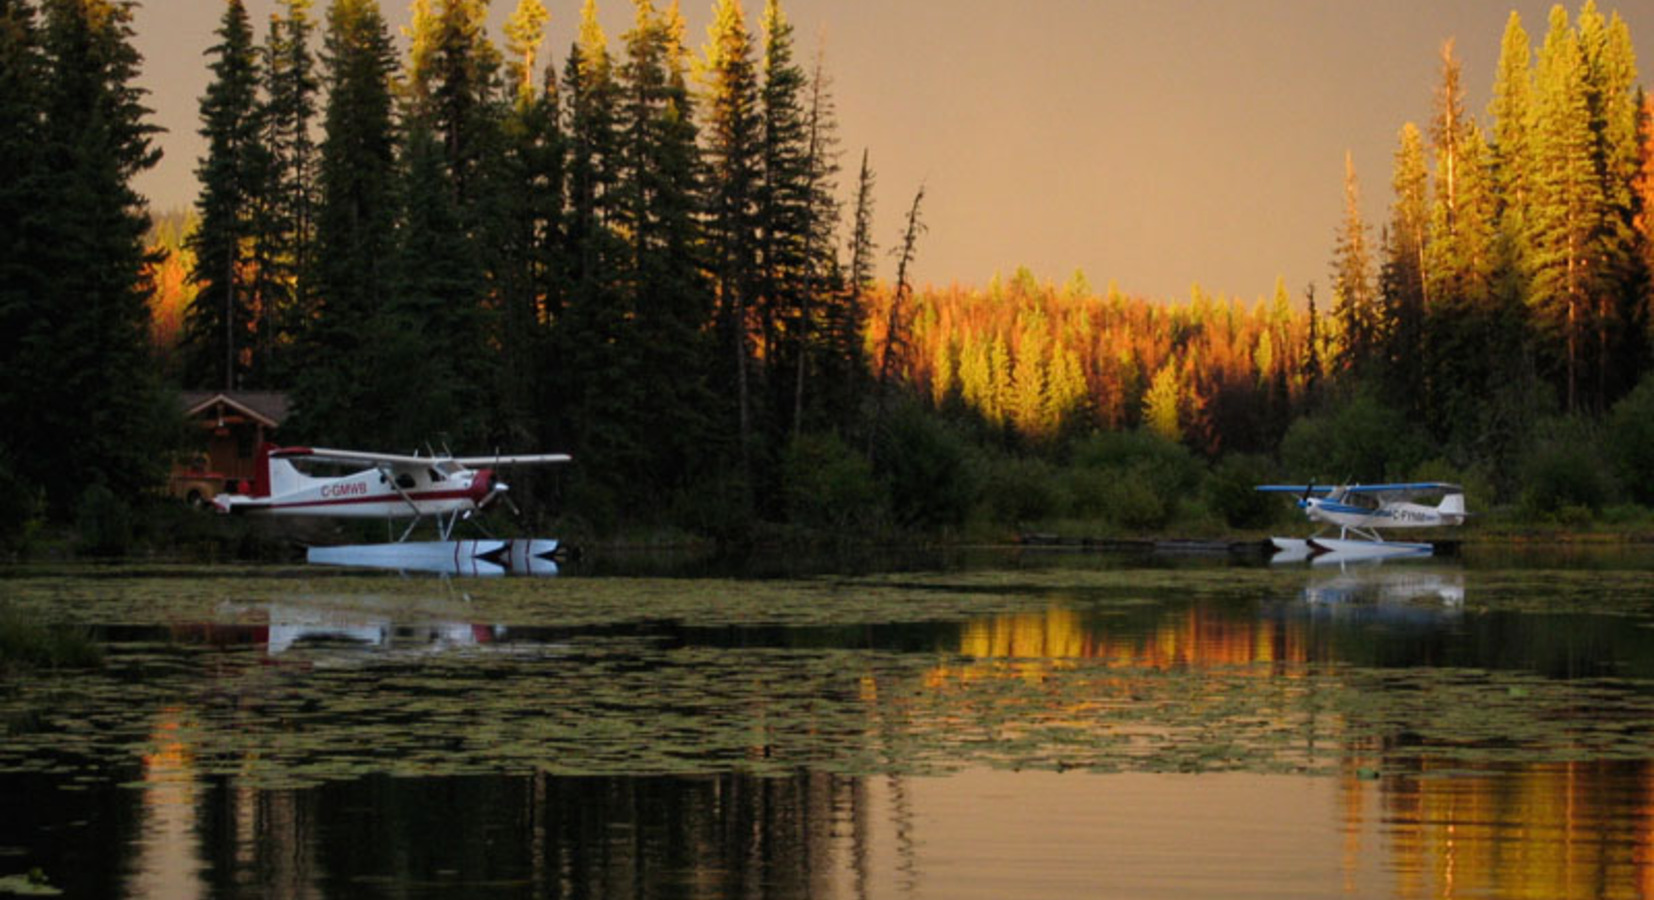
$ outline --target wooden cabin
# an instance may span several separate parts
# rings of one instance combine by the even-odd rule
[[[252,480],[259,446],[275,440],[275,433],[288,415],[288,397],[281,392],[237,391],[187,391],[180,395],[185,414],[199,434],[193,455],[174,463],[168,493],[198,504],[211,501],[212,497],[221,492],[237,492],[239,483]]]

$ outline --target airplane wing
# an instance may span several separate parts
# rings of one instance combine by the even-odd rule
[[[401,468],[429,466],[440,460],[434,457],[430,457],[343,450],[315,447],[286,447],[270,451],[271,458],[312,461],[326,463],[354,464],[366,467],[380,467]]]
[[[1450,483],[1432,482],[1411,482],[1409,483],[1399,483],[1364,485],[1352,485],[1345,488],[1347,493],[1360,493],[1405,496],[1432,493],[1463,493],[1462,486]]]
[[[510,455],[454,458],[453,461],[470,468],[485,466],[493,467],[517,465],[559,463],[572,462],[572,457],[566,454],[532,454],[530,455]]]
[[[383,467],[395,469],[422,468],[445,462],[452,462],[468,468],[483,466],[498,466],[569,462],[572,458],[565,454],[508,455],[467,457],[421,456],[344,450],[315,447],[288,447],[271,451],[272,458],[303,460],[327,463],[354,464],[370,467]]]
[[[1307,493],[1318,495],[1326,495],[1337,489],[1332,485],[1311,485],[1299,484],[1297,485],[1257,485],[1254,490],[1261,492],[1285,493],[1300,495]]]
[[[1437,482],[1411,482],[1363,485],[1258,485],[1255,490],[1264,492],[1303,494],[1307,492],[1319,496],[1339,492],[1346,494],[1370,494],[1408,496],[1431,493],[1463,493],[1461,485]]]

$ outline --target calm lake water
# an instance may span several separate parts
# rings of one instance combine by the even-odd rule
[[[0,895],[35,871],[64,896],[110,898],[343,897],[773,898],[1654,897],[1654,552],[1535,557],[1518,553],[1337,568],[1064,553],[983,555],[880,570],[754,578],[680,573],[597,559],[555,578],[474,580],[286,568],[91,568],[0,573],[0,603],[54,627],[83,629],[107,648],[104,667],[0,680]]]

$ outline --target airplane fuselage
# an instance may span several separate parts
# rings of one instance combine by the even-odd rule
[[[495,487],[494,473],[488,469],[472,469],[436,463],[418,470],[368,469],[337,477],[316,477],[299,473],[280,459],[271,462],[281,472],[268,496],[223,495],[216,501],[222,510],[261,515],[318,516],[345,518],[406,518],[445,515],[477,510]]]
[[[1344,499],[1308,497],[1299,502],[1309,520],[1345,528],[1376,529],[1444,527],[1462,525],[1465,517],[1462,513],[1410,502],[1394,502],[1370,507],[1348,502]]]

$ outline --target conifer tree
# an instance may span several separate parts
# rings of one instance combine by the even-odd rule
[[[566,62],[563,83],[569,125],[568,166],[568,276],[574,315],[595,318],[600,296],[611,277],[609,272],[620,251],[611,230],[615,198],[613,188],[618,162],[618,136],[616,132],[617,88],[606,39],[598,20],[595,0],[584,0],[578,37]]]
[[[1321,382],[1324,372],[1323,358],[1321,352],[1321,342],[1320,327],[1315,300],[1315,290],[1312,282],[1305,290],[1307,307],[1306,318],[1307,322],[1305,344],[1302,360],[1302,375],[1304,383],[1304,404],[1307,410],[1313,411],[1318,404]]]
[[[1169,441],[1177,442],[1183,438],[1180,410],[1182,402],[1182,389],[1178,377],[1178,367],[1175,361],[1169,361],[1154,374],[1149,390],[1144,399],[1144,425],[1152,432]]]
[[[406,122],[399,167],[398,228],[393,281],[394,291],[371,329],[380,345],[370,381],[370,404],[380,421],[380,441],[405,446],[441,440],[457,445],[482,444],[489,438],[491,404],[486,395],[489,350],[483,308],[474,300],[479,266],[474,245],[454,238],[463,228],[463,211],[446,176],[451,169],[443,137],[421,117]],[[420,390],[408,391],[407,372],[420,372]]]
[[[1373,283],[1373,262],[1368,242],[1368,230],[1360,210],[1360,194],[1351,152],[1346,152],[1344,181],[1345,215],[1338,232],[1333,265],[1333,284],[1336,301],[1334,315],[1342,333],[1338,359],[1341,370],[1358,372],[1364,369],[1372,357],[1380,338]]]
[[[535,84],[537,57],[544,40],[549,14],[542,0],[519,0],[517,7],[503,28],[507,38],[506,81],[508,91],[518,104],[532,102],[539,93]]]
[[[493,104],[497,93],[501,56],[487,36],[488,0],[444,0],[437,14],[416,14],[413,53],[409,69],[413,114],[423,117],[442,142],[450,186],[462,217],[473,214],[481,192],[485,158],[495,145],[496,111]]]
[[[268,183],[260,208],[262,223],[257,236],[264,259],[258,337],[263,359],[260,367],[264,383],[286,387],[292,364],[284,357],[313,313],[310,292],[314,260],[317,149],[311,136],[319,86],[311,44],[314,25],[309,15],[313,0],[284,0],[284,15],[272,18],[263,58],[264,93],[263,140],[269,160]]]
[[[543,431],[541,417],[556,405],[548,370],[551,325],[562,308],[563,258],[563,219],[566,142],[559,123],[559,98],[555,66],[543,65],[543,83],[535,83],[549,15],[542,0],[521,0],[506,25],[506,65],[509,106],[502,121],[502,158],[498,163],[498,220],[490,230],[496,236],[494,286],[501,315],[498,338],[501,355],[499,397],[507,443],[529,445],[556,439]]]
[[[1505,295],[1516,298],[1525,291],[1520,286],[1530,268],[1527,221],[1532,200],[1532,179],[1535,165],[1531,138],[1533,81],[1530,43],[1519,14],[1512,11],[1505,28],[1489,112],[1492,122],[1491,170],[1494,195],[1497,199],[1497,246],[1499,257],[1497,268],[1506,277]]]
[[[841,427],[848,427],[864,390],[869,367],[863,337],[866,321],[867,300],[875,281],[876,242],[872,233],[875,178],[868,151],[864,149],[858,171],[856,197],[852,215],[848,272],[826,309],[822,326],[823,359],[822,384],[823,401]],[[963,347],[960,378],[964,379]]]
[[[1602,206],[1594,252],[1601,273],[1594,299],[1593,317],[1595,322],[1593,387],[1597,407],[1604,410],[1618,396],[1635,384],[1645,360],[1642,336],[1632,323],[1638,318],[1642,289],[1635,242],[1633,186],[1639,166],[1639,109],[1635,56],[1627,25],[1618,14],[1605,21],[1592,0],[1587,0],[1579,15],[1577,27],[1584,69],[1585,91],[1593,138],[1591,156],[1601,181]]]
[[[704,51],[704,150],[708,171],[705,229],[713,257],[709,260],[717,299],[716,319],[732,368],[737,427],[744,470],[750,474],[753,431],[750,369],[752,353],[749,336],[751,310],[759,299],[760,229],[759,209],[762,173],[761,113],[753,44],[739,0],[717,0]]]
[[[917,191],[907,214],[902,243],[897,250],[897,276],[886,313],[883,340],[876,379],[870,442],[881,436],[888,394],[902,358],[910,352],[910,333],[912,290],[909,280],[909,269],[916,257],[918,237],[927,229],[920,215],[925,189],[922,184]],[[998,409],[1009,411],[1011,407],[1009,378],[1010,368],[1009,360],[1004,358],[1003,341],[996,347],[995,374],[1002,386],[995,393],[999,395]],[[869,457],[874,458],[873,447],[870,443]]]
[[[847,372],[861,365],[859,353],[853,357],[835,356],[830,324],[843,314],[834,309],[848,296],[835,282],[840,278],[834,239],[841,210],[836,194],[839,163],[836,110],[822,52],[818,52],[814,73],[809,82],[810,100],[807,112],[807,221],[803,250],[804,265],[797,342],[799,349],[795,370],[793,424],[795,434],[802,430],[805,416],[806,382],[813,368],[828,378],[843,378]],[[839,413],[830,407],[823,409],[828,420],[836,419]]]
[[[300,337],[299,356],[304,363],[294,383],[294,432],[317,439],[337,442],[381,440],[367,431],[353,412],[367,408],[359,400],[360,378],[339,361],[363,359],[372,342],[372,325],[384,311],[392,292],[396,209],[393,77],[396,68],[395,51],[377,0],[334,0],[328,11],[322,58],[327,94],[317,187],[315,291],[318,297],[313,321]]]
[[[615,392],[630,390],[626,340],[628,294],[622,281],[627,250],[617,226],[620,209],[621,134],[619,130],[620,86],[594,0],[585,0],[577,36],[564,67],[563,90],[568,122],[566,241],[566,307],[557,324],[553,354],[560,364],[553,372],[567,425],[568,444],[576,455],[625,467],[636,464],[642,438],[616,410],[626,401]]]
[[[1024,316],[1016,354],[1011,373],[1012,393],[1010,419],[1022,434],[1032,437],[1044,437],[1055,431],[1054,425],[1045,418],[1048,407],[1046,360],[1047,344],[1043,318],[1036,314]]]
[[[1554,370],[1559,372],[1567,410],[1579,410],[1587,398],[1581,395],[1584,342],[1591,330],[1592,298],[1599,286],[1600,272],[1593,260],[1594,240],[1603,212],[1602,188],[1592,162],[1593,143],[1584,59],[1576,32],[1569,25],[1566,11],[1559,5],[1552,10],[1547,36],[1539,54],[1533,110],[1534,170],[1532,181],[1533,202],[1528,227],[1531,276],[1529,303],[1544,334]]]
[[[51,165],[41,179],[42,216],[26,225],[39,228],[29,254],[40,273],[16,368],[6,369],[24,403],[6,411],[6,428],[19,443],[15,463],[27,479],[43,486],[51,509],[61,515],[87,487],[101,484],[128,501],[159,479],[165,458],[167,412],[148,350],[148,282],[141,276],[148,259],[143,243],[149,220],[131,180],[159,160],[142,88],[136,84],[142,59],[132,45],[133,5],[119,0],[47,0],[40,35],[44,63],[40,146]]]
[[[627,484],[683,486],[710,438],[713,400],[705,381],[709,360],[702,330],[710,311],[702,266],[698,219],[699,159],[681,13],[675,2],[663,14],[648,0],[636,0],[636,25],[625,37],[627,55],[621,67],[615,214],[629,245],[620,273],[621,293],[616,297],[627,314],[619,350],[630,368],[632,384],[611,391],[609,399],[637,439],[630,467],[618,467]],[[641,439],[652,432],[657,439]]]
[[[1406,403],[1419,403],[1423,401],[1422,356],[1426,299],[1426,239],[1429,226],[1428,180],[1422,136],[1416,125],[1410,122],[1401,129],[1392,184],[1394,195],[1389,226],[1385,231],[1384,262],[1381,269],[1381,290],[1388,326],[1386,330],[1385,377],[1394,396]]]
[[[810,265],[808,257],[812,225],[812,165],[809,122],[803,100],[807,85],[803,70],[794,60],[793,30],[778,0],[766,0],[763,15],[763,76],[760,97],[762,125],[761,172],[757,203],[760,264],[760,277],[755,311],[761,340],[758,351],[766,366],[766,382],[774,388],[797,387],[780,378],[781,371],[795,372],[798,360],[806,351],[802,341]]]
[[[45,72],[34,9],[27,0],[0,0],[0,170],[9,174],[0,181],[0,370],[17,373],[24,335],[29,330],[42,275],[30,254],[41,224],[35,218],[42,211],[42,180],[47,176],[41,144],[44,125],[41,86]],[[27,400],[20,379],[7,378],[0,388],[0,413],[7,419]],[[11,442],[5,437],[0,437],[0,449]]]
[[[1455,42],[1450,38],[1443,43],[1441,51],[1441,81],[1436,93],[1436,107],[1431,123],[1430,136],[1435,149],[1437,186],[1436,201],[1443,209],[1443,233],[1452,234],[1455,227],[1460,162],[1463,144],[1468,126],[1465,112],[1460,62],[1454,54]]]
[[[473,439],[495,441],[506,424],[499,408],[500,391],[489,390],[499,378],[498,366],[489,364],[484,353],[497,343],[500,277],[510,265],[501,257],[508,199],[517,186],[506,183],[502,144],[501,55],[487,35],[487,0],[444,0],[434,16],[424,19],[425,34],[416,35],[416,43],[424,48],[420,66],[410,70],[411,98],[405,114],[402,175],[405,180],[402,201],[403,291],[414,296],[398,298],[406,309],[427,308],[444,323],[442,331],[427,336],[452,353],[446,361],[456,381],[453,389],[477,402],[465,410]],[[429,206],[432,190],[438,185],[449,194],[446,206]],[[438,229],[442,246],[416,226]],[[436,139],[435,151],[418,143],[426,134]],[[420,253],[408,254],[428,243]]]
[[[242,0],[228,0],[218,32],[219,43],[210,48],[214,78],[201,100],[202,136],[208,140],[207,154],[196,167],[201,189],[196,205],[201,225],[189,241],[197,262],[192,278],[199,290],[186,315],[185,379],[188,384],[233,389],[242,385],[251,365],[257,315],[252,255],[256,208],[263,202],[268,160],[262,138],[262,106],[258,97],[260,70],[248,16]]]

